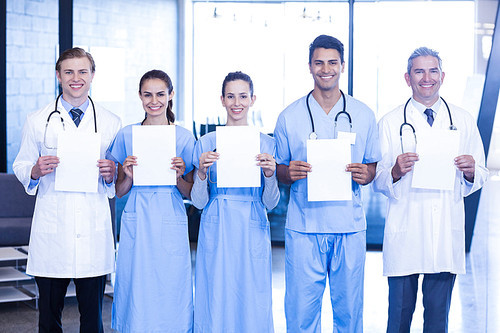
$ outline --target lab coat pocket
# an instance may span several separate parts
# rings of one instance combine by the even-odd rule
[[[188,232],[187,217],[183,216],[176,217],[162,217],[161,237],[161,241],[163,249],[165,250],[167,254],[179,256],[184,255],[189,252],[189,245]]]
[[[92,199],[92,206],[94,211],[95,231],[104,231],[112,229],[111,215],[110,210],[108,198],[105,194],[99,194]]]
[[[60,216],[58,209],[58,204],[57,195],[46,195],[37,197],[35,209],[33,219],[33,231],[39,233],[46,233],[53,234],[57,233],[57,217]],[[63,216],[64,212],[60,215]]]
[[[218,216],[207,216],[204,218],[202,218],[202,222],[200,226],[200,231],[199,240],[201,247],[204,251],[209,253],[213,252],[217,246],[219,239],[219,227],[220,225]]]
[[[119,245],[120,249],[123,248],[133,248],[135,243],[136,232],[137,226],[137,215],[135,212],[131,213],[123,212],[121,220],[120,230]]]
[[[270,237],[269,222],[265,220],[250,220],[249,237],[250,253],[253,258],[258,259],[264,259],[268,258],[270,251]]]

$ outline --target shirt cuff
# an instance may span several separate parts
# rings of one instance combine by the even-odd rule
[[[30,177],[30,181],[28,186],[28,190],[32,190],[33,189],[37,186],[38,186],[40,179],[37,179],[35,180]]]
[[[104,185],[108,188],[112,188],[110,187],[114,186],[115,180],[114,180],[108,184],[103,178],[103,181]]]
[[[266,185],[269,184],[270,184],[276,180],[274,180],[276,177],[276,171],[269,177],[265,176],[265,174],[263,174],[264,176],[264,181]]]
[[[201,180],[197,171],[197,169],[195,169],[194,176],[195,179],[194,179],[196,183],[201,183],[206,184],[208,180],[208,173],[206,176],[204,180]]]
[[[462,175],[463,181],[464,179],[464,183],[467,187],[468,186],[472,187],[474,183],[475,182],[472,182],[468,181],[465,177],[465,175]]]

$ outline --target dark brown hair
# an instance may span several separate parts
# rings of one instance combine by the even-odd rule
[[[225,97],[225,90],[227,83],[238,80],[242,80],[248,83],[249,84],[250,96],[253,97],[254,88],[253,87],[253,83],[249,75],[246,74],[240,71],[235,71],[237,72],[232,72],[228,73],[223,82],[222,87],[222,96]]]
[[[344,45],[337,38],[327,35],[320,35],[310,44],[309,49],[309,64],[311,64],[312,57],[314,52],[317,48],[334,49],[338,51],[340,56],[341,63],[344,63]]]

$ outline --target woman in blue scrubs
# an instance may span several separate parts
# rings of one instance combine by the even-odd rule
[[[110,158],[119,163],[116,184],[116,196],[121,197],[130,192],[122,217],[112,313],[112,327],[120,332],[192,332],[193,309],[191,263],[187,218],[183,198],[189,196],[193,181],[192,158],[195,140],[191,132],[179,126],[174,125],[174,115],[172,111],[173,86],[168,74],[158,70],[153,70],[144,74],[140,81],[139,94],[147,117],[140,123],[124,127],[118,134],[109,151]],[[176,126],[176,147],[177,157],[173,158],[171,166],[158,165],[159,168],[170,168],[176,170],[177,186],[133,186],[133,167],[141,162],[132,153],[132,126],[144,126],[153,125]]]
[[[273,332],[272,302],[271,253],[270,231],[266,210],[274,208],[279,200],[279,192],[275,175],[275,140],[266,134],[260,134],[260,144],[261,154],[256,156],[256,162],[262,169],[262,187],[248,188],[217,188],[216,162],[220,154],[216,152],[216,136],[214,131],[200,138],[195,147],[193,162],[196,167],[194,176],[195,180],[191,196],[194,205],[203,210],[201,220],[196,259],[194,332],[207,333],[217,332],[260,333]],[[253,84],[249,76],[240,72],[228,73],[223,83],[221,101],[227,112],[227,126],[248,126],[247,115],[256,98],[253,94]]]

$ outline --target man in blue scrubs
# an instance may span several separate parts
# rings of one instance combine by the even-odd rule
[[[321,313],[322,297],[328,275],[333,313],[334,332],[362,332],[363,292],[364,268],[366,244],[366,222],[361,200],[361,186],[370,183],[375,176],[376,164],[381,158],[376,120],[373,111],[360,101],[342,93],[339,87],[339,79],[344,70],[344,48],[342,43],[334,37],[323,35],[317,37],[309,47],[309,68],[314,81],[314,88],[312,92],[289,105],[279,116],[274,134],[277,146],[276,158],[278,180],[291,186],[285,234],[286,256],[285,270],[286,280],[285,309],[288,332],[321,332]],[[353,138],[351,148],[352,163],[345,167],[352,175],[352,201],[325,201],[309,202],[307,198],[307,176],[312,166],[306,162],[306,144],[308,139],[336,139],[340,131],[349,132]],[[344,108],[349,116],[344,113],[339,114]]]

